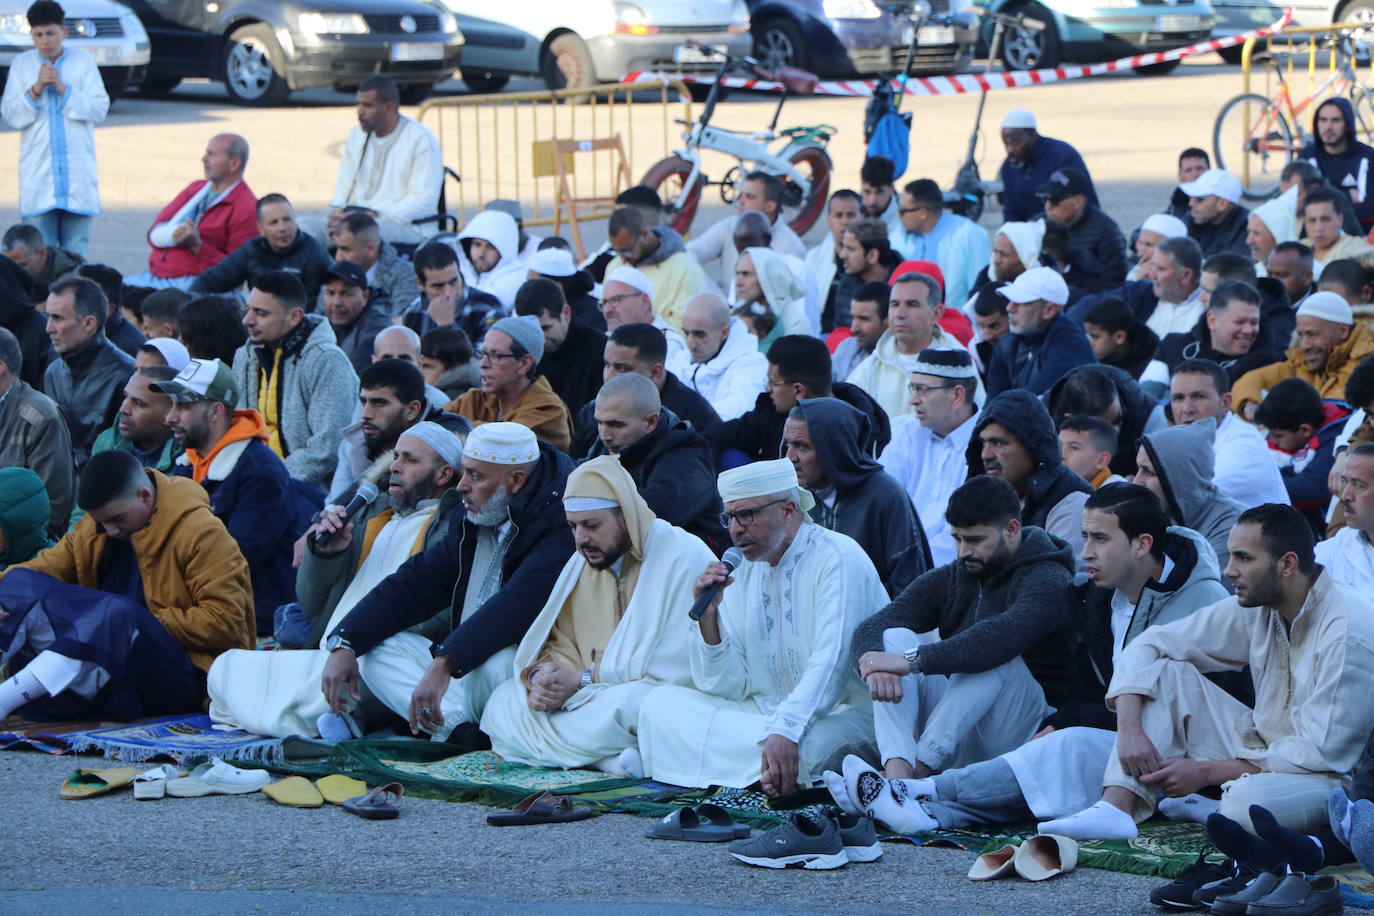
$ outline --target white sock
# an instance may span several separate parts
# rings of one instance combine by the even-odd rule
[[[1094,840],[1128,840],[1138,837],[1138,829],[1131,815],[1101,799],[1087,809],[1067,817],[1040,823],[1037,829],[1042,833],[1062,835],[1079,841]]]
[[[867,810],[876,819],[895,831],[906,834],[937,829],[938,823],[910,793],[909,784],[920,780],[888,780],[878,774],[866,772],[859,775],[859,798],[871,799]]]
[[[928,776],[928,778],[888,779],[889,784],[898,782],[903,784],[909,797],[920,801],[935,800],[939,798],[934,779]]]
[[[1196,794],[1191,794],[1180,798],[1163,797],[1158,803],[1159,812],[1171,820],[1180,821],[1188,821],[1200,824],[1205,824],[1208,816],[1220,810],[1220,801]]]
[[[316,724],[321,739],[330,742],[348,741],[352,736],[351,731],[342,717],[332,712],[327,712],[318,717]]]
[[[624,750],[617,756],[617,764],[626,777],[637,779],[641,779],[645,776],[642,757],[637,748],[630,747]]]
[[[852,799],[845,785],[843,774],[833,771],[825,771],[822,775],[823,783],[829,791],[836,805],[848,814],[858,816],[865,813]]]
[[[6,718],[21,707],[33,701],[50,696],[34,674],[25,669],[15,674],[7,680],[0,683],[0,719]]]

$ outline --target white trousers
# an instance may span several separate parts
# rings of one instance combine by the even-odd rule
[[[330,653],[323,650],[281,650],[277,651],[231,650],[219,655],[208,674],[211,720],[233,725],[253,733],[279,737],[295,735],[318,737],[317,719],[330,710],[321,689],[323,672]],[[432,661],[429,639],[404,631],[389,638],[358,659],[364,702],[377,701],[401,717],[408,717],[411,696]],[[496,685],[510,674],[515,650],[509,647],[491,657],[481,667],[450,684],[440,705],[446,725],[428,732],[437,740],[444,740],[458,723],[479,720],[484,706]]]
[[[1193,760],[1223,760],[1242,757],[1246,749],[1235,723],[1251,717],[1251,710],[1203,676],[1193,664],[1167,660],[1158,666],[1159,678],[1153,686],[1159,699],[1143,701],[1141,714],[1142,728],[1162,758],[1180,757]],[[1340,774],[1257,773],[1244,775],[1223,785],[1220,812],[1253,833],[1248,807],[1255,803],[1269,809],[1281,825],[1305,834],[1327,826],[1326,801],[1332,787],[1342,782]],[[1104,776],[1104,785],[1125,788],[1135,796],[1136,804],[1133,814],[1139,822],[1155,810],[1157,791],[1128,776],[1121,766],[1117,747],[1113,747]]]
[[[1033,738],[1041,723],[1053,710],[1045,701],[1043,691],[1019,657],[984,672],[948,675],[913,674],[902,677],[903,694],[900,702],[874,702],[874,729],[881,764],[892,759],[919,762],[936,771],[982,761],[1013,750]],[[921,644],[917,634],[906,628],[888,628],[884,633],[884,651],[900,654]]]
[[[572,768],[587,766],[636,746],[636,729],[641,702],[654,688],[654,684],[641,681],[610,685],[596,684],[580,689],[569,702],[577,701],[576,708],[543,713],[529,708],[526,688],[515,678],[509,677],[491,693],[481,718],[481,729],[491,738],[493,751],[507,760],[538,766]]]

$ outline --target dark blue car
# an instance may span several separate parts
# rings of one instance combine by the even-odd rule
[[[911,35],[909,22],[879,7],[871,0],[748,0],[755,57],[771,70],[786,65],[797,66],[826,77],[899,73]],[[968,63],[977,34],[971,29],[940,24],[922,27],[917,53],[912,66],[912,73],[951,73]],[[932,20],[942,20],[962,7],[961,0],[932,0]]]

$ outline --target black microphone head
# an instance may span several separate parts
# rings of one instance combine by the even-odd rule
[[[744,556],[739,548],[731,546],[723,555],[721,559],[723,563],[729,567],[732,571],[744,562]]]

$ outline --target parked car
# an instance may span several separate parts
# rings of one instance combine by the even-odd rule
[[[1025,70],[1054,67],[1066,62],[1081,63],[1106,61],[1141,53],[1168,50],[1204,40],[1210,36],[1217,16],[1207,0],[1024,0],[990,0],[989,11],[1021,12],[1046,24],[1045,29],[1011,28],[1004,34],[1002,57],[1009,70]],[[1175,61],[1139,68],[1139,72],[1153,74],[1169,72],[1181,63]],[[991,17],[986,17],[979,42],[985,48],[991,36]]]
[[[772,70],[790,64],[823,76],[842,76],[899,73],[912,35],[909,22],[870,0],[748,0],[755,57]],[[922,28],[911,69],[913,73],[952,73],[962,68],[972,55],[976,34],[972,28],[949,25],[947,19],[962,12],[963,0],[931,0],[931,23]]]
[[[65,0],[63,6],[67,17],[68,37],[65,43],[91,54],[98,66],[108,94],[113,101],[128,85],[136,85],[143,80],[150,53],[148,36],[138,18],[128,7],[110,0]],[[7,77],[9,65],[16,55],[32,48],[26,12],[30,0],[0,0],[0,86]]]
[[[1294,10],[1293,27],[1320,27],[1336,22],[1374,23],[1374,0],[1297,0],[1279,3],[1262,0],[1211,0],[1218,20],[1213,32],[1213,37],[1227,37],[1272,24],[1284,15],[1285,10],[1291,6]],[[1232,63],[1240,63],[1242,47],[1236,46],[1219,52],[1223,58]]]
[[[271,105],[283,103],[293,90],[330,86],[347,91],[377,72],[390,76],[400,85],[403,104],[416,104],[429,95],[435,84],[451,77],[458,69],[464,39],[451,12],[421,0],[223,0],[128,0],[151,37],[152,55],[143,87],[148,92],[168,92],[184,79],[200,77],[223,81],[231,97],[244,104]]]
[[[497,91],[511,75],[541,76],[549,88],[588,88],[599,83],[618,81],[630,71],[661,71],[677,73],[708,73],[714,71],[715,60],[686,43],[691,39],[724,47],[733,54],[750,54],[749,12],[744,0],[539,0],[524,0],[493,8],[489,0],[442,0],[453,14],[483,20],[490,25],[518,29],[523,39],[518,45],[507,35],[488,28],[488,38],[470,44],[463,60],[464,79],[471,73],[477,82],[474,91]],[[481,32],[484,27],[476,22],[470,27]]]

